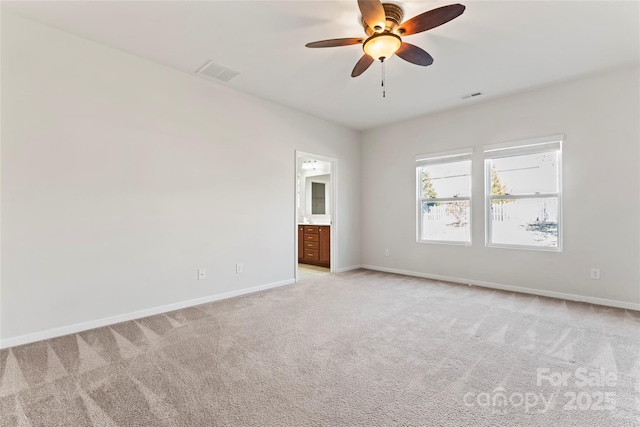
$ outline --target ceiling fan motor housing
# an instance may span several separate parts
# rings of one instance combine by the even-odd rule
[[[399,26],[403,19],[403,9],[399,6],[395,4],[387,3],[383,3],[382,5],[384,9],[386,19],[385,24],[385,28],[378,31],[368,25],[363,17],[362,24],[366,34],[370,36],[376,32],[385,31],[392,32]]]

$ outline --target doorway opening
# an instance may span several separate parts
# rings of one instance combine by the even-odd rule
[[[296,282],[330,273],[335,271],[337,229],[336,206],[336,191],[337,159],[304,152],[296,151],[295,166],[295,275]]]

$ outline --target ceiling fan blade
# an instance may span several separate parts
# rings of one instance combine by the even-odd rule
[[[461,15],[465,11],[465,6],[460,4],[452,4],[428,11],[416,16],[401,24],[398,30],[400,35],[405,36],[426,31],[441,25]]]
[[[358,0],[358,5],[364,20],[368,25],[369,27],[374,28],[375,26],[379,26],[383,29],[385,28],[386,16],[384,9],[380,0]]]
[[[418,47],[409,43],[403,42],[400,48],[395,52],[397,56],[411,63],[422,66],[427,66],[433,64],[433,59],[429,53]]]
[[[341,38],[337,39],[332,39],[307,43],[305,46],[309,48],[318,48],[335,47],[351,45],[360,44],[365,40],[362,38]]]
[[[374,61],[373,57],[370,56],[366,54],[364,54],[355,66],[351,74],[351,77],[356,77],[360,75],[370,67],[370,66]]]

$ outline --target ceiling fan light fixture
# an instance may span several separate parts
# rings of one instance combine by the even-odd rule
[[[401,38],[393,33],[385,32],[377,33],[368,38],[363,45],[363,49],[366,54],[377,60],[383,61],[381,60],[387,59],[397,51],[402,44]]]

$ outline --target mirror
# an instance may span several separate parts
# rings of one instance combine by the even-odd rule
[[[331,220],[330,216],[331,208],[331,178],[330,174],[306,176],[305,179],[304,192],[300,194],[304,201],[303,219],[305,217],[314,222],[329,224]]]
[[[311,182],[311,197],[312,201],[311,206],[312,207],[311,212],[313,214],[326,214],[326,203],[325,184],[318,182]]]

